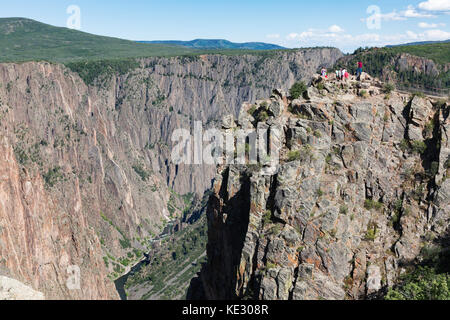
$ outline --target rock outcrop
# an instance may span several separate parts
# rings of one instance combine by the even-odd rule
[[[36,291],[20,282],[16,280],[1,276],[0,277],[0,300],[44,300],[44,295],[40,292]]]
[[[447,233],[450,220],[450,166],[448,133],[450,124],[448,103],[424,97],[406,95],[396,92],[383,94],[383,83],[364,74],[359,82],[352,78],[348,81],[327,80],[317,77],[302,98],[291,100],[278,90],[268,99],[244,105],[236,123],[237,128],[283,128],[281,138],[274,143],[280,145],[280,163],[271,174],[266,165],[219,165],[213,193],[210,198],[207,211],[209,235],[207,254],[208,260],[199,276],[207,299],[221,299],[362,299],[376,296],[382,290],[393,285],[407,265],[416,263],[421,251],[434,247],[433,239],[438,239]],[[267,106],[277,105],[275,112]],[[257,116],[264,113],[269,117]]]

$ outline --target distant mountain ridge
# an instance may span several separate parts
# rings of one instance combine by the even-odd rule
[[[450,42],[450,39],[446,40],[440,41],[429,41],[413,42],[402,44],[392,45],[388,45],[385,47],[391,47],[408,46],[420,45],[431,44],[448,43]]]
[[[137,41],[140,43],[160,44],[173,45],[177,45],[189,48],[198,49],[235,49],[258,50],[274,50],[285,49],[287,48],[278,45],[260,42],[256,42],[236,43],[226,40],[222,39],[196,39],[191,41],[167,40],[145,41]]]

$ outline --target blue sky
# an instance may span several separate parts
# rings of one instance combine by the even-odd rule
[[[195,0],[185,1],[167,0],[163,1],[143,0],[114,1],[98,0],[39,0],[1,0],[0,17],[27,17],[57,26],[66,26],[69,15],[66,10],[71,4],[80,7],[81,31],[134,40],[191,40],[197,38],[222,38],[237,42],[256,41],[270,42],[289,47],[301,47],[321,45],[335,46],[347,52],[361,46],[377,46],[417,41],[450,39],[450,0],[426,0],[338,1],[324,0],[318,1],[284,0],[273,1],[265,0]]]

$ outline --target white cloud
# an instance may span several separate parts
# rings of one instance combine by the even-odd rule
[[[352,35],[345,32],[335,33],[327,31],[315,29],[309,29],[300,33],[292,33],[287,36],[284,45],[288,47],[301,47],[324,46],[332,46],[341,48],[345,51],[350,52],[359,47],[374,46],[382,47],[382,46],[399,44],[420,41],[428,41],[445,40],[450,39],[450,32],[437,29],[424,30],[423,32],[418,33],[408,30],[403,33],[399,33],[383,35],[376,33],[367,33]]]
[[[402,21],[406,20],[410,18],[434,18],[437,16],[430,13],[417,11],[414,6],[409,5],[405,10],[400,11],[394,10],[388,13],[381,13],[375,14],[367,18],[360,19],[364,22],[375,19],[379,19],[385,21]]]
[[[333,26],[330,26],[328,30],[330,31],[328,32],[335,33],[339,33],[344,32],[344,28],[343,30],[340,26],[336,25],[331,25]]]
[[[286,38],[289,40],[293,40],[297,38],[299,35],[300,34],[294,33],[290,33]]]
[[[280,37],[280,35],[278,34],[268,34],[266,37],[266,38],[271,39],[279,39]]]
[[[403,15],[395,10],[392,12],[384,14],[382,13],[373,15],[372,18],[376,18],[387,21],[398,21],[407,20],[407,18]],[[365,22],[367,20],[365,19],[361,19]]]
[[[408,6],[406,10],[402,12],[403,16],[407,18],[430,18],[435,17],[434,15],[427,13],[422,13],[417,11],[412,5]]]
[[[427,0],[429,1],[422,2],[419,4],[419,8],[423,10],[432,11],[450,11],[450,0]]]
[[[423,33],[422,36],[424,38],[427,40],[446,40],[450,39],[450,32],[448,32],[436,29],[432,29],[434,30],[428,30]]]
[[[414,40],[418,39],[418,35],[415,33],[411,31],[406,31],[406,33],[407,37]]]
[[[447,25],[443,23],[431,23],[421,22],[417,25],[421,28],[434,28],[443,27]]]

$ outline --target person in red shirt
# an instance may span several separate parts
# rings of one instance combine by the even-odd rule
[[[360,60],[358,63],[357,76],[361,75],[362,73],[363,68],[363,64]]]

